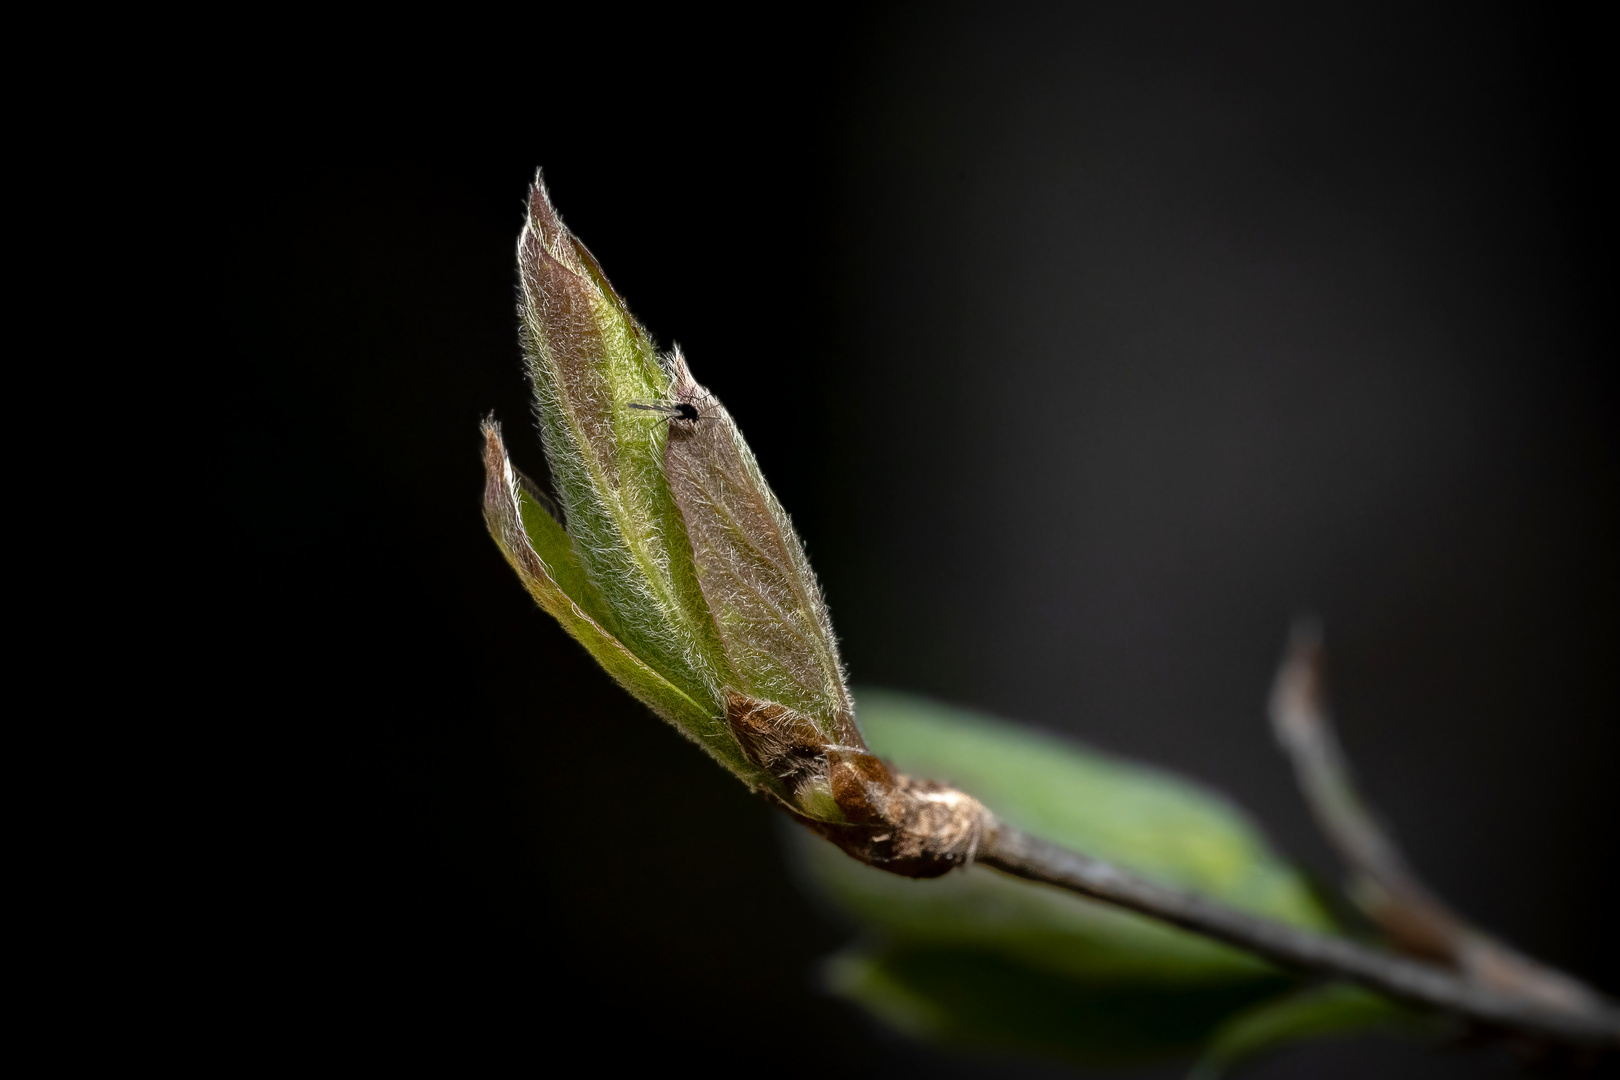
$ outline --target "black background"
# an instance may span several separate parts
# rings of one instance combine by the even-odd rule
[[[738,419],[821,573],[853,678],[981,707],[1180,769],[1233,793],[1291,855],[1332,874],[1264,724],[1263,698],[1291,616],[1324,617],[1342,733],[1370,792],[1436,889],[1488,928],[1612,992],[1620,988],[1613,912],[1617,501],[1612,252],[1612,43],[1592,24],[1482,5],[1099,6],[816,8],[737,20],[537,9],[506,26],[384,29],[350,38],[301,27],[271,63],[217,73],[233,95],[208,184],[228,193],[216,212],[218,334],[245,380],[222,438],[249,617],[233,631],[248,736],[219,769],[259,773],[235,917],[218,946],[265,1052],[314,1048],[362,1061],[500,1055],[536,1071],[591,1056],[605,1068],[697,1066],[722,1075],[1059,1075],[1050,1066],[941,1054],[904,1043],[818,991],[813,967],[850,932],[800,894],[781,860],[769,810],[621,692],[526,596],[482,528],[477,420],[493,410],[521,467],[541,472],[516,340],[513,251],[527,182],[542,166],[559,209],[663,345],[674,341]],[[1258,1070],[1265,1076],[1472,1076],[1493,1061],[1358,1041],[1293,1051]]]

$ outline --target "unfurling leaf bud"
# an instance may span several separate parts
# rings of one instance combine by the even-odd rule
[[[537,179],[518,247],[523,338],[543,442],[560,506],[510,465],[497,425],[485,423],[485,515],[490,531],[530,592],[624,687],[750,785],[862,860],[913,876],[933,876],[971,859],[989,815],[963,793],[897,776],[867,751],[858,729],[825,603],[798,538],[731,416],[716,398],[694,380],[679,350],[660,355],[585,247],[565,228]]]

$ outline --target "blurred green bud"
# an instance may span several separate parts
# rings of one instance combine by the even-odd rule
[[[627,689],[746,782],[864,860],[907,874],[937,874],[970,857],[983,825],[982,808],[965,796],[895,776],[868,751],[859,733],[824,599],[796,534],[727,409],[693,377],[679,350],[661,355],[585,247],[566,229],[537,179],[518,246],[524,347],[558,505],[510,464],[497,425],[485,424],[486,518],[490,531],[530,592]]]

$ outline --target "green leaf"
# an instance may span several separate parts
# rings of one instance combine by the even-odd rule
[[[503,444],[497,424],[484,423],[486,481],[483,506],[487,527],[500,549],[536,602],[578,640],[607,672],[658,715],[690,735],[714,724],[707,705],[684,692],[637,656],[560,585],[548,563],[539,556],[528,528],[533,525],[565,578],[578,570],[559,550],[556,537],[537,519],[524,522],[523,503],[533,503],[522,491]],[[733,740],[702,740],[693,734],[694,740],[729,768],[735,771],[751,769]]]
[[[966,1047],[1054,1057],[1086,1064],[1113,1064],[1194,1051],[1227,1016],[1252,1005],[1277,988],[1271,983],[1193,985],[1180,988],[1100,985],[1038,970],[994,954],[894,946],[846,951],[830,959],[823,974],[831,991],[862,1006],[888,1025],[914,1038]]]
[[[681,512],[702,591],[737,680],[736,688],[755,698],[785,706],[808,718],[824,741],[846,745],[859,738],[853,726],[853,710],[825,603],[800,541],[729,413],[711,393],[696,383],[678,350],[669,360],[672,397],[693,406],[703,418],[667,438],[664,464],[671,492]]]
[[[560,220],[542,184],[531,188],[529,213],[517,245],[523,341],[552,478],[566,514],[576,558],[607,606],[617,614],[618,639],[644,663],[706,709],[707,720],[685,732],[695,739],[727,738],[718,688],[729,682],[726,660],[699,590],[686,536],[663,473],[664,423],[626,407],[631,400],[664,398],[670,385],[647,332],[634,320],[589,253]]]
[[[568,532],[520,485],[517,494],[518,508],[523,528],[533,548],[558,586],[588,615],[610,633],[620,635],[615,615],[605,602],[580,563]]]
[[[905,773],[949,782],[979,799],[1007,822],[1056,842],[1270,918],[1313,929],[1331,930],[1334,925],[1299,873],[1272,853],[1254,825],[1230,802],[1195,782],[991,718],[893,692],[863,689],[857,695],[858,719],[871,747]],[[858,922],[898,942],[938,949],[964,949],[1000,955],[1043,971],[1113,985],[1181,986],[1269,979],[1275,970],[1250,955],[1122,910],[976,866],[935,881],[909,881],[865,867],[812,835],[793,839],[800,864],[819,891]]]
[[[1263,1003],[1232,1017],[1218,1028],[1188,1080],[1219,1080],[1238,1066],[1262,1054],[1309,1039],[1379,1030],[1405,1034],[1419,1033],[1428,1026],[1424,1018],[1394,1002],[1352,985],[1339,983],[1313,988]]]

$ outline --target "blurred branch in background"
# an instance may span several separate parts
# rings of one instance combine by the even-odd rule
[[[1270,706],[1274,735],[1292,761],[1301,789],[1318,824],[1349,868],[1348,894],[1398,950],[1451,966],[1471,983],[1523,1001],[1538,1002],[1561,1014],[1602,1013],[1607,1008],[1591,988],[1526,956],[1465,922],[1417,879],[1394,842],[1362,800],[1327,710],[1321,628],[1315,620],[1301,620],[1294,626],[1287,653],[1275,680]]]

